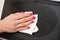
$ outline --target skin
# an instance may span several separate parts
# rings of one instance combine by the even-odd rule
[[[33,16],[33,12],[16,12],[18,13],[11,14],[3,19],[4,20],[0,20],[0,33],[5,32],[11,33],[23,30],[29,29],[31,27],[27,26],[31,24],[35,21],[32,20],[36,17]]]

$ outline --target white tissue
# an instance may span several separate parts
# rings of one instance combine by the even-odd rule
[[[29,24],[30,29],[25,30],[21,31],[18,32],[26,33],[31,35],[39,30],[36,24],[37,24],[38,16],[38,14],[34,14],[35,17],[34,22],[34,24],[33,22],[30,26]]]
[[[37,26],[35,26],[33,30],[33,33],[37,32],[39,30]]]

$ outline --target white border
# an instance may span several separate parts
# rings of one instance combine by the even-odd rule
[[[0,0],[0,20],[1,18],[3,9],[4,3],[5,0]]]

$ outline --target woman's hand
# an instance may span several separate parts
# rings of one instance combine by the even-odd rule
[[[21,12],[21,13],[18,12],[14,14],[11,14],[3,19],[3,20],[0,21],[0,32],[10,32],[8,33],[16,32],[21,30],[25,30],[30,28],[29,27],[28,25],[32,24],[34,21],[32,20],[36,18],[33,16],[33,12],[23,12],[25,13]]]

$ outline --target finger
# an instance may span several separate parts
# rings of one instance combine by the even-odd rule
[[[35,22],[33,21],[27,21],[29,22],[22,23],[16,26],[17,27],[21,27],[29,25]]]
[[[21,19],[25,17],[33,15],[33,12],[24,12],[23,14],[21,13],[20,15],[20,13],[14,18],[17,19]]]
[[[23,15],[23,12],[17,12],[14,14],[15,16],[19,15]]]
[[[30,27],[26,27],[28,26],[25,27],[16,29],[16,31],[20,31],[30,29]]]
[[[18,12],[14,14],[15,19],[19,19],[21,15],[22,16],[23,16],[23,12]]]
[[[27,11],[29,12],[24,12],[24,15],[21,17],[25,17],[33,15],[33,12],[31,11]]]
[[[27,17],[16,21],[16,24],[22,23],[35,19],[35,16],[32,15],[32,16]]]

